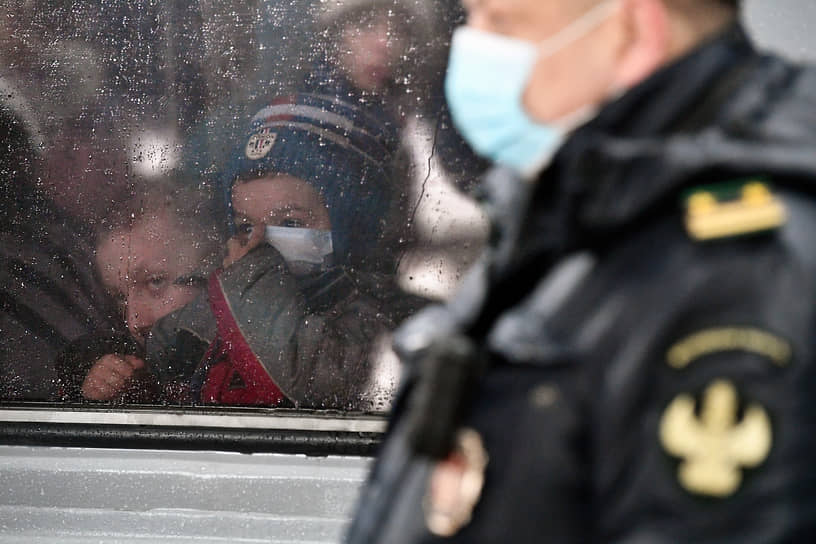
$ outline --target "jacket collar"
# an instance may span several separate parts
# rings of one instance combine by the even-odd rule
[[[559,246],[592,246],[630,227],[646,216],[665,212],[688,186],[754,175],[777,174],[783,178],[816,174],[816,138],[811,129],[793,144],[772,133],[774,127],[789,131],[802,122],[778,106],[780,91],[789,87],[798,71],[776,58],[757,55],[741,26],[736,24],[675,63],[663,69],[603,109],[597,118],[573,134],[540,178],[530,204],[523,241],[553,223],[552,211],[559,210]]]
[[[635,138],[644,137],[651,138],[669,133],[681,125],[686,114],[696,109],[711,91],[712,81],[717,81],[735,65],[756,54],[742,26],[736,23],[701,44],[683,57],[659,70],[645,80],[604,107],[596,118],[585,127],[589,132],[610,134],[619,137]]]

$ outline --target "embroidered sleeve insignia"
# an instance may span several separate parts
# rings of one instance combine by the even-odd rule
[[[677,474],[679,482],[683,488],[692,493],[717,498],[727,498],[738,490],[743,481],[743,469],[759,467],[766,459],[772,446],[772,431],[770,419],[766,410],[760,404],[752,403],[746,407],[742,419],[738,418],[739,400],[736,387],[728,380],[716,380],[704,391],[699,411],[694,396],[686,394],[680,395],[671,402],[661,418],[659,433],[661,442],[667,453],[681,460]]]
[[[667,354],[667,362],[671,367],[679,370],[685,368],[702,357],[728,351],[740,351],[757,355],[767,359],[775,365],[785,367],[790,363],[792,356],[792,348],[789,342],[780,336],[758,328],[741,326],[731,326],[705,329],[686,337],[672,346]]]

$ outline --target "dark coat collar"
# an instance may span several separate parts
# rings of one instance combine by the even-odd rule
[[[816,176],[816,125],[804,126],[801,105],[816,106],[816,77],[802,77],[803,70],[779,59],[757,53],[740,25],[734,25],[675,63],[663,69],[615,101],[604,107],[596,119],[574,133],[556,156],[550,168],[541,175],[530,202],[530,208],[522,235],[522,254],[573,246],[592,247],[632,227],[649,215],[661,214],[676,208],[680,193],[689,186],[728,180],[739,177],[770,175],[779,183],[806,178],[811,186]],[[551,232],[557,240],[541,241],[544,232]]]
[[[816,71],[796,67],[776,57],[761,55],[754,50],[741,27],[737,24],[661,71],[603,108],[597,118],[573,133],[532,189],[530,197],[506,171],[495,170],[481,189],[493,222],[492,239],[482,265],[471,274],[452,308],[474,337],[482,338],[499,314],[524,298],[554,264],[568,254],[583,251],[604,252],[651,220],[680,213],[682,193],[690,187],[751,176],[770,177],[773,183],[802,191],[816,188]],[[508,212],[508,205],[522,209],[526,201],[526,214]]]

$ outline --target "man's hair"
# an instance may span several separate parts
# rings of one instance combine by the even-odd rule
[[[685,11],[695,10],[697,11],[714,8],[727,8],[736,12],[741,6],[742,0],[664,0],[668,6],[676,8]]]
[[[741,0],[663,0],[667,9],[679,18],[685,19],[692,28],[698,29],[701,38],[716,32],[738,17]]]

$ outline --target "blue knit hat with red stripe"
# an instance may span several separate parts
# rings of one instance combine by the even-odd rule
[[[396,127],[373,115],[372,110],[342,101],[334,96],[315,94],[299,94],[275,100],[252,117],[250,131],[237,147],[222,182],[230,219],[230,227],[234,228],[231,195],[232,186],[236,180],[249,180],[276,174],[284,174],[307,181],[319,192],[327,206],[331,223],[335,263],[363,266],[378,244],[390,206],[393,189],[392,170],[398,143]]]

